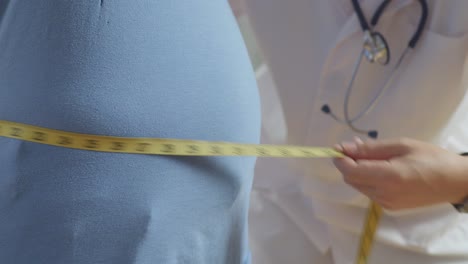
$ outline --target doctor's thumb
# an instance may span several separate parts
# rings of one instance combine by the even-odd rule
[[[364,142],[357,140],[354,142],[345,142],[341,144],[341,148],[343,153],[351,158],[355,160],[363,159],[368,160],[384,160],[403,155],[407,153],[410,149],[409,143],[404,140],[372,140]]]

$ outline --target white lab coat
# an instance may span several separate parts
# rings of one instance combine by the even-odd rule
[[[362,32],[349,0],[246,0],[247,11],[269,69],[263,69],[258,73],[263,112],[263,143],[330,146],[343,140],[350,140],[355,134],[320,111],[323,104],[329,104],[335,113],[342,116],[345,91],[354,65],[362,46]],[[313,263],[327,263],[325,255],[328,250],[332,252],[334,263],[341,264],[354,262],[368,200],[343,182],[339,173],[328,159],[295,160],[260,159],[257,165],[250,212],[250,237],[254,264]],[[455,152],[468,152],[468,98],[465,94],[468,87],[468,0],[429,0],[429,16],[426,28],[419,43],[403,64],[395,81],[371,113],[355,124],[359,127],[379,130],[379,138],[409,137],[437,144]],[[379,264],[402,263],[468,263],[468,215],[459,214],[449,203],[400,212],[386,212],[380,224],[370,262]],[[416,0],[394,0],[387,9],[377,27],[384,35],[391,48],[392,61],[385,67],[363,63],[353,89],[350,107],[352,115],[358,112],[367,104],[406,46],[418,23],[421,10]],[[381,0],[362,0],[361,4],[368,20]]]

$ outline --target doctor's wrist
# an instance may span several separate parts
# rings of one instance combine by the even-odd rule
[[[465,166],[464,167],[463,173],[464,179],[467,179],[463,182],[465,183],[464,185],[466,192],[465,191],[465,196],[462,202],[467,202],[468,200],[468,152],[464,153],[462,153],[461,156],[463,156]]]
[[[461,168],[462,178],[461,187],[465,190],[464,194],[461,198],[456,201],[451,202],[455,208],[461,212],[467,213],[468,211],[468,153],[462,153],[461,156],[463,156],[462,163],[462,170]]]

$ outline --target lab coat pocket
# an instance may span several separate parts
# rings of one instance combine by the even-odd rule
[[[389,212],[387,214],[394,219],[398,231],[405,241],[405,245],[407,249],[425,254],[436,255],[468,255],[468,217],[456,211],[452,205],[448,204],[441,204],[433,206],[400,212],[393,213]]]

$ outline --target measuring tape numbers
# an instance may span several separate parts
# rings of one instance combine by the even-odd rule
[[[290,146],[243,144],[224,142],[220,142],[156,138],[135,138],[104,136],[73,133],[50,129],[18,123],[0,120],[0,136],[48,145],[84,150],[120,153],[150,154],[159,155],[192,156],[248,156],[271,157],[306,158],[337,157],[341,157],[344,155],[330,148]]]
[[[47,145],[83,150],[105,152],[162,155],[185,156],[246,156],[292,158],[317,158],[344,157],[343,154],[331,148],[312,147],[281,145],[267,145],[191,140],[159,138],[136,138],[93,135],[76,133],[57,130],[8,121],[0,120],[0,137],[4,137]],[[368,212],[361,238],[361,242],[357,256],[357,264],[365,264],[367,261],[381,214],[381,210],[379,206],[372,202]]]

